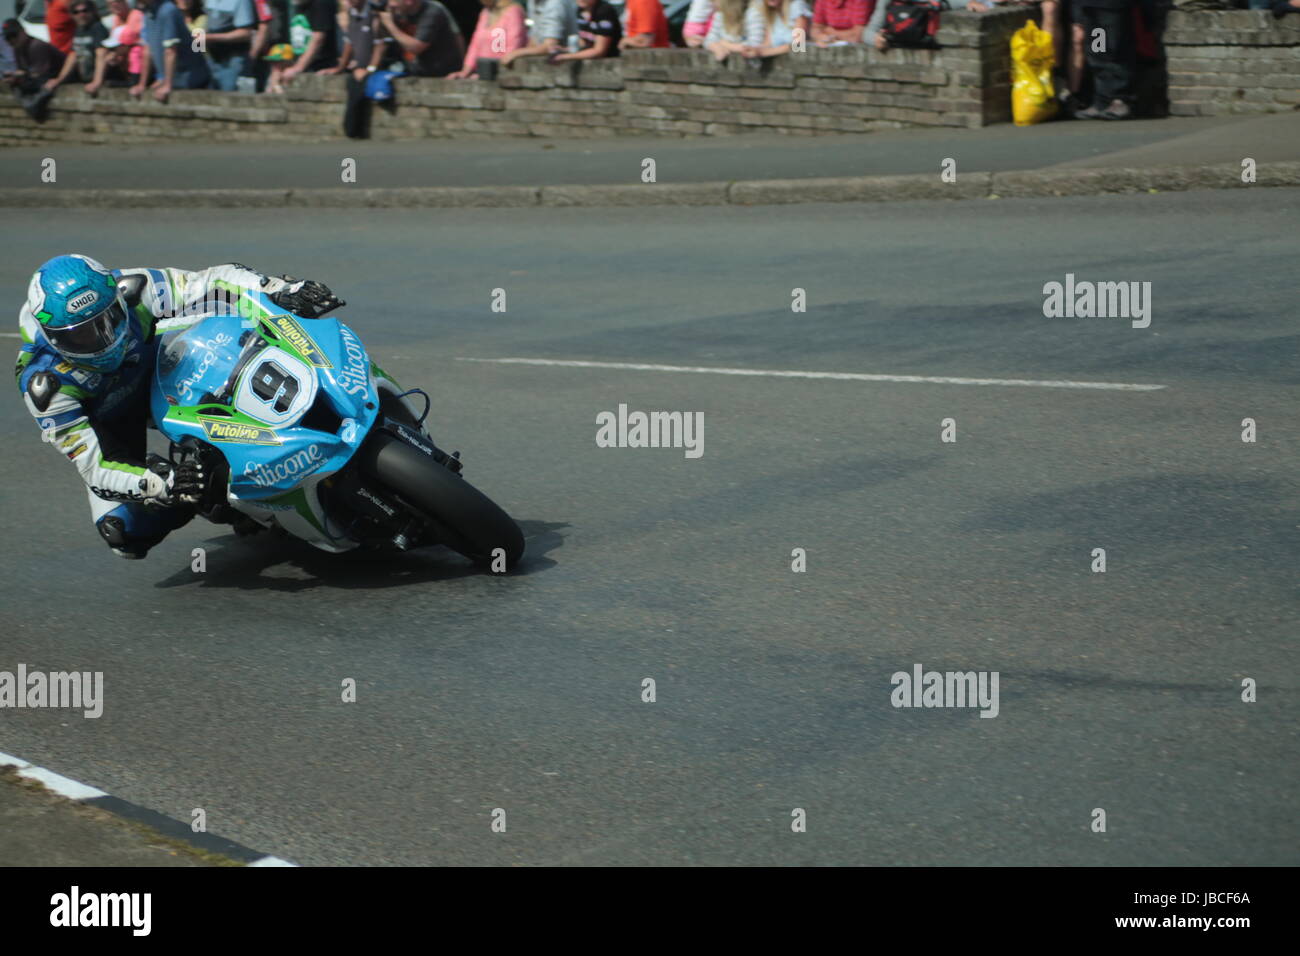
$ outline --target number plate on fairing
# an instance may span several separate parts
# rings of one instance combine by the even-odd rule
[[[296,421],[310,407],[316,396],[318,382],[314,370],[303,360],[278,347],[268,345],[256,355],[245,370],[235,388],[232,404],[236,410],[272,426],[284,426]]]

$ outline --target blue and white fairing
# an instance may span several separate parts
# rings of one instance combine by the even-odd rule
[[[222,450],[230,466],[230,503],[265,522],[293,512],[313,526],[309,535],[299,528],[288,529],[320,546],[350,547],[322,512],[315,484],[343,467],[363,441],[378,416],[378,398],[370,360],[357,334],[334,318],[304,320],[284,313],[262,295],[257,297],[266,312],[253,317],[219,314],[164,339],[160,349],[150,403],[155,423],[168,438],[178,442],[189,434]]]

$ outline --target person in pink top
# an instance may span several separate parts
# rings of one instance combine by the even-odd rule
[[[111,33],[112,47],[110,51],[113,57],[126,56],[126,73],[137,77],[142,67],[143,49],[140,42],[143,28],[143,11],[129,6],[126,0],[109,0],[108,6],[113,18]],[[84,86],[84,91],[93,97],[103,85],[105,72],[98,68],[92,81]]]
[[[480,0],[483,6],[472,37],[468,45],[463,65],[460,70],[449,74],[449,78],[464,79],[477,77],[478,62],[480,58],[498,60],[505,54],[524,46],[527,39],[524,8],[514,0]]]

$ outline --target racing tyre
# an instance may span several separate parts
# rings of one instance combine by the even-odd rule
[[[366,441],[359,454],[359,464],[363,473],[397,494],[429,521],[441,542],[481,565],[490,565],[496,548],[504,549],[507,570],[513,568],[525,551],[524,537],[515,522],[494,502],[464,479],[429,456],[389,433],[377,431]]]

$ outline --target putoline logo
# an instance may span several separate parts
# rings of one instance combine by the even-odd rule
[[[86,307],[95,304],[99,299],[98,294],[92,290],[72,298],[67,305],[70,312],[77,312]]]
[[[332,364],[302,327],[290,315],[279,315],[269,319],[270,325],[316,368],[332,368]]]
[[[206,418],[200,418],[203,427],[210,440],[220,442],[267,445],[280,445],[281,441],[273,430],[256,426]]]

